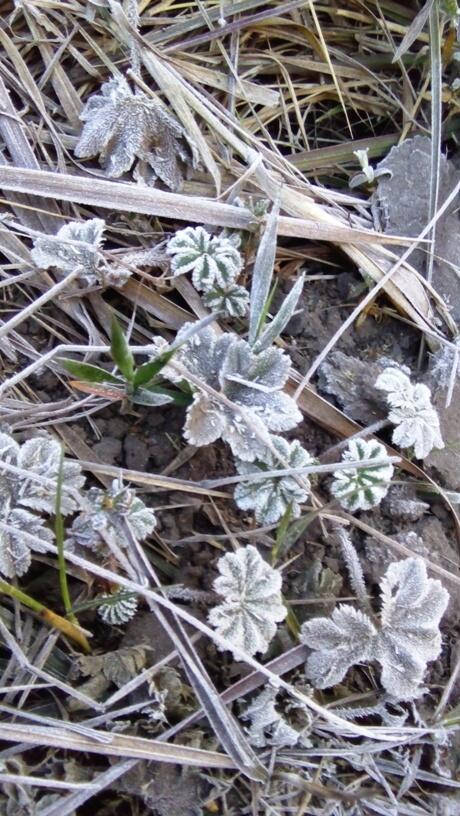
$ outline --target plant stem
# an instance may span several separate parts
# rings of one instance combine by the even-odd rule
[[[57,480],[55,510],[55,534],[58,557],[59,581],[62,600],[67,618],[74,624],[78,624],[77,619],[72,610],[72,604],[68,587],[64,549],[64,538],[65,534],[62,514],[61,510],[62,494],[63,471],[64,453],[63,448],[61,450],[59,469]]]
[[[43,621],[61,632],[79,645],[84,652],[89,653],[90,647],[87,638],[83,632],[75,623],[70,621],[49,609],[44,605],[16,587],[4,581],[0,581],[0,594],[5,594],[17,600],[25,606],[36,612]]]

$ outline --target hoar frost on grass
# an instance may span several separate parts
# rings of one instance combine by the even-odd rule
[[[394,470],[393,465],[389,462],[379,465],[348,468],[334,471],[334,480],[331,485],[331,493],[339,501],[342,506],[352,512],[359,510],[368,510],[378,505],[388,492]],[[386,448],[381,443],[371,440],[356,439],[350,442],[342,457],[342,461],[363,461],[372,459],[383,460],[387,458]]]
[[[374,622],[366,613],[349,606],[341,605],[336,608],[330,618],[315,618],[303,624],[301,632],[301,641],[314,650],[307,660],[306,667],[307,676],[317,688],[325,688],[341,682],[348,669],[357,663],[377,661],[381,667],[381,682],[386,691],[398,700],[409,700],[419,696],[422,691],[421,684],[429,661],[436,659],[441,649],[440,620],[447,606],[449,595],[438,580],[428,578],[425,563],[420,557],[412,557],[391,564],[381,582],[381,610],[379,622]]]
[[[432,404],[430,388],[423,384],[412,384],[408,375],[402,369],[395,367],[389,367],[384,370],[375,383],[376,388],[385,392],[388,405],[390,409],[388,418],[395,426],[392,437],[393,442],[403,448],[413,447],[415,456],[420,459],[424,459],[433,448],[443,449],[444,445],[441,434],[438,414]]]
[[[298,518],[300,514],[300,504],[306,500],[310,491],[310,484],[307,475],[295,476],[284,475],[279,477],[270,476],[265,479],[241,482],[235,490],[234,497],[238,507],[243,510],[254,510],[255,518],[258,523],[267,525],[276,523],[283,515],[290,505],[293,518]],[[255,473],[259,475],[265,471],[271,471],[281,468],[280,459],[286,461],[286,468],[300,469],[312,465],[315,461],[297,440],[289,442],[280,437],[271,436],[271,441],[280,458],[273,453],[267,449],[264,457],[249,463],[243,460],[237,459],[235,463],[238,473],[245,476]]]
[[[265,456],[267,444],[271,440],[268,431],[284,431],[290,429],[300,422],[301,416],[294,400],[282,391],[287,380],[291,363],[288,357],[279,349],[269,348],[256,355],[247,342],[233,335],[225,334],[219,337],[211,328],[206,328],[194,336],[177,350],[173,361],[185,369],[184,375],[179,375],[173,366],[166,366],[161,373],[174,382],[185,378],[187,371],[222,396],[222,400],[193,384],[194,394],[193,402],[187,409],[184,435],[188,442],[197,446],[210,444],[220,438],[229,444],[235,456],[243,460],[250,461]],[[181,332],[188,331],[186,326],[178,333],[177,342],[181,342]],[[224,404],[227,399],[235,405]]]
[[[233,646],[246,652],[251,656],[258,652],[266,652],[270,642],[275,635],[278,623],[285,619],[287,610],[282,602],[281,591],[281,574],[266,563],[260,555],[255,547],[251,545],[238,549],[236,553],[228,553],[219,560],[217,566],[220,575],[214,582],[214,589],[223,599],[222,603],[211,610],[209,614],[209,623],[216,628],[218,634],[231,642]]]

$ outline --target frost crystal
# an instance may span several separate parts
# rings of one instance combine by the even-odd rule
[[[307,475],[297,477],[302,483],[302,487],[298,482],[295,476],[280,476],[239,483],[235,491],[234,496],[237,506],[243,510],[254,510],[256,521],[261,524],[275,524],[290,505],[293,517],[297,518],[300,514],[300,503],[304,502],[308,496],[310,484]],[[236,466],[239,474],[246,475],[290,467],[298,469],[306,467],[313,464],[314,460],[307,451],[303,449],[297,440],[290,443],[280,437],[271,436],[271,442],[286,465],[280,463],[280,459],[267,449],[263,459],[257,459],[252,463],[236,459]]]
[[[70,547],[75,544],[95,550],[106,547],[107,538],[120,547],[125,548],[129,546],[126,524],[131,528],[133,535],[140,540],[145,539],[152,531],[156,525],[155,515],[131,489],[122,486],[118,480],[114,480],[111,488],[107,491],[97,488],[91,488],[87,494],[88,507],[75,518],[70,529],[70,539],[67,543]]]
[[[441,635],[439,631],[439,623],[448,603],[449,595],[439,582],[427,577],[425,562],[420,557],[411,557],[402,561],[391,564],[381,582],[382,607],[379,626],[375,626],[367,614],[343,605],[336,608],[330,618],[315,618],[302,625],[301,641],[314,650],[307,660],[306,669],[307,675],[316,687],[323,688],[339,683],[351,666],[359,662],[379,661],[382,669],[381,682],[387,692],[399,700],[412,699],[420,694],[420,685],[426,670],[427,662],[436,658],[441,651]]]
[[[31,562],[31,550],[41,552],[46,551],[46,547],[42,545],[53,541],[53,532],[44,526],[44,520],[26,510],[19,508],[14,508],[12,496],[4,484],[0,488],[0,499],[1,503],[0,518],[0,573],[9,578],[24,575],[29,569]]]
[[[248,343],[229,334],[218,337],[212,329],[206,328],[195,335],[176,352],[173,363],[178,363],[198,379],[222,395],[223,401],[194,386],[195,392],[193,403],[188,407],[184,435],[190,443],[199,446],[209,444],[221,438],[230,445],[234,454],[240,459],[251,461],[258,457],[263,457],[269,437],[268,431],[287,431],[301,421],[301,415],[294,400],[282,391],[289,374],[290,360],[280,349],[270,348],[258,354],[253,353]],[[173,365],[164,367],[162,374],[175,382],[181,379]],[[188,325],[177,334],[177,343],[181,342],[181,332],[188,332]],[[235,406],[226,405],[229,399]]]
[[[341,505],[352,512],[360,509],[367,510],[379,504],[388,491],[394,469],[391,463],[379,465],[345,469],[334,471],[334,480],[331,486],[331,492],[339,501]],[[348,448],[342,456],[342,461],[363,461],[371,459],[383,460],[387,457],[386,449],[383,445],[372,440],[368,441],[359,439],[350,441]]]
[[[30,474],[43,477],[54,482],[54,486],[23,477],[17,491],[16,500],[20,504],[38,511],[54,514],[56,503],[56,486],[59,472],[61,456],[61,447],[58,441],[48,436],[40,436],[27,441],[20,447],[17,458],[17,466]],[[85,480],[78,462],[68,460],[64,458],[62,472],[62,493],[60,510],[64,516],[78,509],[74,498],[68,493],[69,487],[78,490],[83,486]]]
[[[238,550],[235,554],[231,553],[227,554],[220,559],[217,565],[220,575],[214,582],[214,590],[225,599],[209,613],[209,623],[216,628],[219,635],[228,639],[235,647],[253,655],[257,652],[265,652],[276,632],[276,624],[286,617],[287,611],[282,602],[281,591],[281,574],[266,563],[262,558],[255,547],[249,546]]]
[[[168,254],[172,255],[171,268],[175,276],[192,271],[192,282],[197,290],[207,292],[214,289],[226,289],[234,282],[242,268],[242,259],[239,251],[229,239],[218,236],[213,237],[202,227],[188,227],[178,232],[168,243],[167,250]]]
[[[227,315],[231,317],[241,317],[246,314],[249,302],[249,294],[245,288],[236,284],[232,284],[227,289],[214,288],[205,293],[203,297],[204,305],[214,312],[222,311]]]
[[[124,77],[118,77],[102,85],[101,92],[90,97],[80,115],[85,124],[79,141],[75,149],[75,155],[80,158],[87,158],[99,155],[99,160],[109,177],[119,177],[136,165],[134,176],[148,184],[153,184],[157,177],[167,186],[174,190],[180,188],[183,179],[182,164],[190,162],[190,156],[184,142],[185,132],[177,121],[160,102],[138,90],[133,92]]]
[[[425,384],[412,384],[408,376],[397,367],[388,367],[377,379],[375,387],[386,392],[386,397],[390,410],[388,418],[396,426],[392,438],[393,442],[401,447],[414,447],[415,456],[420,459],[425,458],[433,448],[443,449],[444,445],[441,435],[438,415],[431,402],[431,391]]]
[[[56,235],[41,235],[34,238],[34,246],[31,252],[32,259],[39,268],[44,269],[55,268],[65,274],[72,272],[75,268],[80,268],[79,278],[87,287],[98,283],[99,277],[98,268],[101,262],[100,249],[105,222],[101,219],[92,219],[85,222],[71,222],[63,226]]]
[[[256,747],[274,746],[279,747],[292,747],[298,743],[302,734],[288,724],[281,714],[277,711],[275,705],[277,694],[277,690],[268,685],[263,690],[251,703],[243,714],[243,718],[250,720],[251,725],[248,732],[249,742]]]
[[[124,624],[133,618],[137,611],[137,600],[135,596],[122,591],[117,593],[107,594],[100,596],[101,603],[97,610],[99,615],[105,623],[115,626]]]

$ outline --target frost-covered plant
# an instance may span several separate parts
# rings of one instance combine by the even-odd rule
[[[124,591],[116,591],[118,592],[101,595],[99,599],[101,602],[98,608],[98,614],[102,619],[106,623],[114,626],[126,623],[133,618],[137,611],[138,604],[135,596]]]
[[[379,504],[388,491],[394,471],[393,465],[390,462],[373,466],[355,467],[337,470],[333,472],[334,480],[331,485],[331,492],[339,501],[342,506],[352,512],[359,510],[367,510]],[[343,462],[349,461],[384,460],[387,456],[386,449],[381,443],[371,440],[356,439],[350,441],[348,448],[341,457]]]
[[[0,475],[1,482],[6,484],[11,493],[14,503],[38,511],[54,514],[56,503],[56,492],[62,452],[60,443],[47,434],[30,439],[20,445],[8,433],[0,433],[0,473],[2,460],[22,470],[22,474],[5,470]],[[72,494],[72,490],[79,490],[83,485],[85,480],[78,463],[64,458],[62,466],[62,482],[61,513],[66,515],[75,511],[78,506]],[[36,480],[32,477],[42,477]]]
[[[386,691],[398,700],[409,700],[423,692],[420,686],[427,667],[427,662],[435,659],[441,651],[441,638],[439,623],[448,603],[449,595],[438,580],[428,578],[424,560],[419,557],[412,557],[391,564],[381,582],[381,605],[380,622],[374,622],[366,613],[344,605],[337,606],[330,618],[316,618],[302,624],[301,641],[314,650],[307,660],[306,671],[308,677],[317,688],[325,688],[339,683],[349,668],[357,663],[376,661],[381,665],[381,682]]]
[[[227,333],[219,337],[212,328],[205,328],[181,346],[174,357],[174,363],[179,363],[184,370],[182,375],[172,366],[166,366],[161,373],[176,383],[189,374],[203,383],[203,388],[193,381],[194,396],[192,404],[188,407],[184,432],[186,440],[196,446],[210,444],[220,438],[230,445],[234,454],[240,459],[251,461],[264,456],[269,437],[268,431],[282,431],[289,430],[301,421],[301,415],[294,400],[282,391],[289,374],[290,359],[278,348],[269,348],[258,354],[254,353],[247,342]],[[181,342],[182,334],[188,330],[186,326],[178,332],[177,343]],[[215,390],[216,395],[208,393],[206,385]]]
[[[277,710],[275,705],[278,691],[268,684],[255,698],[245,710],[242,717],[250,722],[248,733],[249,742],[256,747],[292,747],[300,741],[302,736],[300,732],[293,728]]]
[[[84,125],[82,133],[75,149],[75,155],[80,158],[88,158],[99,155],[99,161],[109,177],[120,177],[134,166],[134,178],[148,184],[153,184],[157,178],[173,190],[180,188],[183,178],[182,166],[192,161],[184,140],[188,140],[195,164],[195,150],[189,138],[179,123],[159,100],[146,94],[139,90],[133,91],[124,77],[116,77],[103,84],[99,92],[89,98],[80,115]]]
[[[203,304],[213,312],[221,311],[231,317],[241,317],[246,314],[249,301],[249,294],[245,288],[236,284],[232,284],[225,288],[214,288],[203,294]]]
[[[279,571],[269,566],[260,555],[255,547],[251,545],[225,555],[219,560],[217,567],[220,574],[214,583],[214,589],[224,599],[221,604],[209,612],[209,623],[215,627],[219,635],[226,638],[237,648],[246,652],[251,656],[258,652],[265,652],[276,632],[276,624],[286,618],[287,610],[282,602],[281,589],[282,578]]]
[[[0,573],[7,577],[23,576],[31,565],[31,551],[45,552],[47,543],[54,539],[52,531],[45,526],[45,520],[30,510],[55,514],[57,484],[61,461],[61,447],[58,441],[47,435],[35,437],[19,445],[9,433],[0,432]],[[83,487],[84,479],[79,464],[64,458],[62,464],[62,479],[61,512],[67,514],[75,511],[77,506],[73,493]],[[2,469],[2,463],[18,470]]]
[[[238,507],[243,510],[254,510],[256,521],[261,524],[273,524],[281,518],[290,505],[293,518],[297,518],[300,514],[300,504],[306,500],[309,494],[310,483],[306,474],[299,477],[284,475],[279,477],[271,476],[254,480],[241,482],[237,487],[234,494],[235,501]],[[272,436],[271,441],[280,458],[267,449],[264,456],[250,463],[236,458],[236,467],[239,474],[246,476],[254,473],[259,475],[265,471],[273,471],[282,467],[297,469],[306,467],[313,464],[314,460],[298,441],[288,442],[280,437]],[[281,466],[280,459],[286,463]]]
[[[192,271],[192,283],[198,291],[208,292],[217,288],[225,289],[234,283],[242,268],[242,257],[237,247],[227,238],[219,236],[211,236],[202,226],[194,227],[188,227],[175,233],[168,243],[166,251],[172,256],[171,267],[174,277]]]
[[[32,259],[37,266],[42,269],[55,268],[65,275],[78,268],[79,272],[77,276],[78,281],[85,287],[110,285],[120,287],[124,285],[131,275],[130,270],[124,266],[118,265],[109,266],[105,264],[101,249],[105,220],[96,218],[82,222],[76,221],[70,222],[59,229],[56,235],[38,234],[33,241],[34,245],[31,254]]]
[[[110,540],[119,547],[125,548],[129,547],[129,527],[136,539],[142,541],[152,532],[156,525],[156,518],[154,512],[129,488],[121,484],[118,480],[114,480],[111,487],[107,490],[92,487],[86,494],[86,508],[75,517],[70,529],[70,535],[67,545],[72,547],[76,544],[94,550],[105,548]]]
[[[408,375],[398,367],[389,367],[384,370],[375,383],[375,387],[385,392],[387,403],[391,409],[387,417],[396,427],[393,432],[392,439],[394,443],[404,448],[413,447],[417,458],[422,459],[426,457],[433,448],[443,448],[444,444],[441,434],[438,414],[432,404],[430,388],[423,384],[412,384]]]
[[[0,491],[0,573],[7,578],[20,577],[27,572],[31,564],[31,551],[46,552],[46,544],[52,542],[54,537],[52,531],[46,527],[44,519],[30,512],[19,507],[15,507],[13,497],[5,483],[1,483]]]

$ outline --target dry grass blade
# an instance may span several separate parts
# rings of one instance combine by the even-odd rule
[[[120,734],[112,734],[94,729],[88,729],[90,736],[84,736],[70,733],[58,727],[34,726],[33,730],[24,725],[0,723],[0,738],[8,742],[37,746],[48,746],[54,748],[107,756],[138,759],[179,764],[187,766],[209,768],[234,769],[234,762],[223,754],[179,745],[170,745],[154,740]]]

